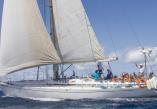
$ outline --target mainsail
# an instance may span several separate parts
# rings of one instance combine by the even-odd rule
[[[0,75],[4,75],[18,70],[35,66],[48,64],[53,63],[60,63],[60,59],[55,49],[53,44],[50,39],[43,22],[36,0],[4,0],[4,4],[2,20],[1,36],[0,55]]]
[[[92,61],[101,60],[105,60],[107,57],[103,55],[103,50],[98,41],[96,37],[95,33],[92,28],[88,18],[85,11],[82,3],[81,0],[52,0],[53,13],[53,17],[55,29],[55,34],[56,40],[55,40],[57,47],[57,51],[59,51],[59,54],[62,62],[65,63],[85,62]]]
[[[36,0],[4,0],[4,5],[2,23],[1,34],[0,57],[0,75],[4,75],[13,72],[27,68],[36,66],[50,64],[67,63],[90,62],[88,61],[104,60],[109,59],[103,54],[103,50],[99,43],[93,30],[90,23],[82,3],[81,0],[52,0],[53,13],[54,29],[54,35],[55,43],[54,46],[45,27]]]

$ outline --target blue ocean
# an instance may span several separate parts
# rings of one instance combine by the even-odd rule
[[[96,100],[91,100],[87,99],[81,100],[60,100],[62,101],[57,100],[45,101],[33,100],[17,98],[9,97],[5,97],[1,92],[0,103],[0,109],[157,109],[157,98],[139,98],[133,99],[135,98],[121,99],[120,98],[114,99]]]

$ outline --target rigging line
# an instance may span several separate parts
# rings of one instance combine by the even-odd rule
[[[118,55],[117,51],[118,51],[115,44],[111,33],[108,29],[105,30],[108,30],[107,32],[111,40],[111,42],[113,46],[114,51],[116,56],[118,57]]]
[[[60,74],[59,75],[63,77],[64,73],[63,71],[64,67],[63,69],[64,65],[65,64],[61,64],[60,66],[59,64],[60,70]]]
[[[122,11],[125,16],[126,16],[128,22],[128,26],[129,25],[134,36],[138,44],[141,48],[145,48],[142,46],[142,44],[139,37],[138,38],[137,33],[133,27],[132,22],[131,24],[131,20],[129,16],[126,11],[124,11],[126,12]]]
[[[149,68],[153,73],[153,68],[150,62],[151,57],[149,53],[143,53],[145,57],[145,61],[148,62],[149,66]],[[146,50],[144,48],[141,49]]]
[[[150,69],[152,73],[153,69],[152,65],[151,65],[149,60],[148,57],[150,58],[150,55],[148,54],[144,54],[145,58],[145,66],[146,64],[145,69],[147,74],[147,61],[149,65],[149,71]]]
[[[72,64],[70,64],[66,69],[61,72],[61,74],[65,72],[72,66],[74,65]]]
[[[112,68],[110,62],[106,63],[108,64],[110,70],[112,71]]]
[[[37,79],[35,80],[39,80],[39,76],[40,66],[38,66],[37,69]]]
[[[106,31],[110,38],[113,48],[113,49],[115,53],[116,57],[118,57],[118,53],[117,52],[118,50],[113,39],[112,34],[108,26],[106,26],[106,30],[108,31]],[[107,25],[105,22],[102,24]],[[103,12],[103,14],[104,14],[104,13]]]
[[[152,71],[153,73],[153,68],[151,64],[149,59],[147,58],[146,58],[149,64],[151,72]],[[148,56],[151,60],[151,57],[148,53]]]
[[[112,36],[111,34],[110,37],[114,50],[117,57],[118,57],[117,49]]]

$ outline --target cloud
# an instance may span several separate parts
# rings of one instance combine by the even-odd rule
[[[144,56],[142,52],[141,48],[135,48],[130,50],[129,50],[126,52],[124,58],[125,56],[125,62],[138,63],[143,63],[145,59],[144,60]],[[150,50],[151,48],[152,52],[153,53],[151,53],[149,58],[148,56],[149,64],[153,65],[157,65],[157,47],[148,47],[144,49],[148,50],[149,49]]]
[[[125,53],[125,61],[128,62],[140,62],[144,60],[144,57],[142,53],[140,48],[135,48],[131,50],[130,50]]]

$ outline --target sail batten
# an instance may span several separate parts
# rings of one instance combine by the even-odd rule
[[[107,57],[104,55],[103,50],[99,43],[97,39],[94,31],[93,28],[92,28],[87,15],[84,8],[81,0],[52,0],[53,12],[56,34],[58,47],[59,47],[58,51],[60,51],[61,59],[63,63],[72,63],[93,61],[100,60],[105,60]]]
[[[61,62],[59,57],[50,38],[45,26],[41,15],[39,10],[38,5],[36,0],[4,0],[3,12],[2,21],[1,35],[0,56],[0,75],[4,75],[9,73],[27,68],[36,66],[41,65],[52,64]]]

